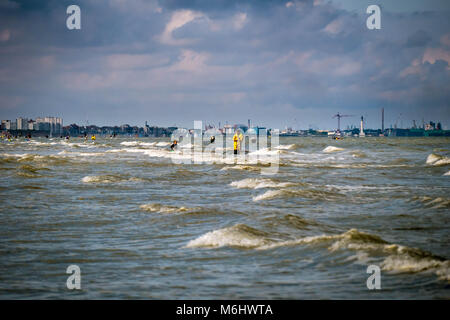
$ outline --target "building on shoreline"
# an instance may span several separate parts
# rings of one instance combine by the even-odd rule
[[[59,136],[63,134],[63,122],[62,118],[56,117],[39,117],[35,120],[26,118],[18,117],[15,121],[9,120],[1,120],[1,130],[10,132],[13,136],[32,135],[38,135]]]

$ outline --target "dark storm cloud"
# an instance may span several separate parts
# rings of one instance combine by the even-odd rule
[[[408,37],[406,45],[408,47],[422,47],[428,44],[431,40],[432,39],[430,35],[426,32],[422,30],[419,30],[415,32],[415,33]]]
[[[88,121],[100,124],[124,122],[141,123],[144,119],[166,125],[191,125],[192,120],[243,122],[250,117],[257,123],[272,126],[292,125],[293,118],[303,128],[311,124],[332,128],[335,124],[331,116],[338,111],[365,115],[370,125],[378,127],[379,109],[385,106],[387,118],[396,119],[401,112],[405,118],[424,117],[449,123],[450,21],[447,11],[382,12],[382,30],[367,30],[365,8],[350,11],[329,1],[168,1],[122,0],[76,1],[82,12],[82,30],[70,31],[65,27],[66,7],[74,1],[2,1],[0,5],[0,112],[2,117],[35,116],[50,114],[63,116],[68,123]]]

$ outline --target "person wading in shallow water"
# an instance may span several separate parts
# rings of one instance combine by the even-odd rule
[[[238,152],[239,142],[239,138],[237,132],[236,132],[233,137],[233,145],[234,149],[234,153],[236,156]]]
[[[171,151],[174,151],[174,149],[177,145],[177,140],[174,140],[171,146],[170,145]]]

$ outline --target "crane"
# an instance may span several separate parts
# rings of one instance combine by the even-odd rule
[[[354,115],[343,115],[338,112],[337,114],[332,117],[334,118],[338,118],[338,132],[340,132],[340,119],[343,117],[351,117]]]

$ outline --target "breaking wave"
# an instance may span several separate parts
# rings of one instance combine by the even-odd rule
[[[189,210],[189,209],[185,207],[167,206],[156,203],[151,203],[149,204],[145,204],[140,206],[141,209],[145,211],[151,212],[170,213],[174,213],[185,212]]]
[[[279,197],[283,195],[284,194],[283,190],[270,190],[268,191],[267,191],[263,194],[253,197],[253,201],[258,201],[271,199]]]
[[[327,245],[329,251],[347,250],[356,251],[363,254],[355,256],[359,259],[365,259],[369,257],[375,258],[382,257],[383,260],[380,265],[383,270],[401,273],[434,272],[441,280],[450,281],[450,261],[432,254],[423,250],[390,243],[377,236],[351,229],[341,234],[333,235],[326,235],[310,236],[297,239],[284,241],[272,238],[268,233],[252,228],[244,224],[238,224],[231,227],[215,230],[207,233],[187,243],[186,248],[208,248],[231,247],[246,249],[268,250],[280,247],[296,246],[301,245]]]
[[[297,148],[297,145],[295,144],[291,144],[287,145],[280,145],[276,147],[275,148],[275,149],[284,150],[291,150]]]
[[[439,197],[434,198],[426,196],[416,196],[411,200],[421,202],[425,207],[434,208],[432,209],[450,208],[450,199]]]
[[[234,181],[230,183],[230,187],[231,186],[238,188],[260,189],[261,188],[281,188],[291,186],[294,184],[286,182],[277,183],[270,179],[247,178],[239,181]]]
[[[446,165],[450,164],[450,158],[432,153],[433,154],[428,155],[426,162],[427,165],[439,166]]]
[[[336,190],[330,191],[316,189],[308,187],[303,189],[287,189],[273,190],[269,190],[262,194],[257,196],[253,197],[253,201],[269,200],[276,198],[287,198],[294,197],[311,199],[330,200],[337,200],[345,198],[345,194],[341,193]]]
[[[190,248],[203,247],[215,248],[225,246],[247,248],[256,248],[274,242],[266,238],[267,234],[266,233],[250,227],[244,224],[238,224],[231,227],[212,231],[205,234],[196,239],[189,241],[186,247]]]
[[[322,150],[324,151],[322,152],[329,153],[336,152],[345,150],[346,149],[332,146],[328,146]]]
[[[240,165],[236,165],[234,166],[227,166],[221,169],[221,171],[234,170],[238,170],[255,171],[260,171],[260,168],[253,166]]]
[[[148,147],[154,146],[158,146],[158,143],[156,142],[151,142],[133,141],[125,141],[120,143],[120,144],[126,146],[150,146]]]
[[[63,156],[53,155],[46,155],[30,154],[26,153],[24,154],[2,154],[0,162],[12,163],[15,162],[21,163],[26,162],[42,163],[56,165],[60,164],[62,165],[66,164],[70,161]]]
[[[84,183],[96,183],[107,184],[111,183],[128,182],[141,182],[145,181],[144,179],[133,177],[130,178],[119,175],[108,174],[106,175],[101,175],[85,176],[80,180]]]
[[[135,146],[139,144],[139,142],[137,141],[125,141],[120,143],[121,145],[130,146]]]

